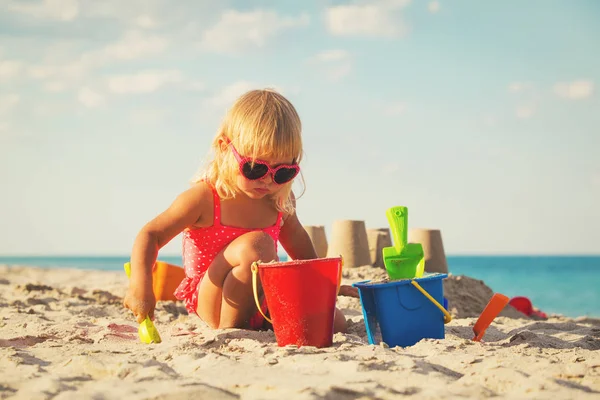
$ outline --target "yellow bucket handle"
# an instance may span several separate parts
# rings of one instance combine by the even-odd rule
[[[255,302],[258,309],[258,310],[265,319],[270,323],[272,323],[272,322],[265,314],[262,309],[258,298],[257,281],[258,266],[258,262],[253,262],[251,265],[252,277],[253,293]]]
[[[258,262],[253,262],[251,265],[252,276],[253,296],[258,310],[265,319],[270,323],[272,322],[265,314],[262,309],[258,297],[257,281],[258,267]],[[341,264],[337,287],[337,293],[338,295],[341,285],[343,264],[343,257],[340,255]]]
[[[411,280],[411,284],[414,286],[425,296],[438,308],[441,310],[444,315],[444,322],[445,324],[449,323],[452,319],[452,318],[449,312],[441,305],[426,291],[419,285],[419,283],[414,280]]]

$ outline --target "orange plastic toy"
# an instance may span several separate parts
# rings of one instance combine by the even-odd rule
[[[153,290],[157,301],[161,300],[164,301],[177,301],[173,293],[185,277],[184,269],[178,266],[157,260],[153,269]]]
[[[510,299],[509,304],[517,310],[530,317],[533,316],[543,319],[547,319],[548,317],[546,313],[533,307],[533,305],[530,299],[524,296],[517,296]]]
[[[473,329],[475,336],[473,339],[475,341],[481,341],[484,335],[486,330],[496,317],[504,308],[509,302],[509,298],[504,295],[499,293],[495,293],[490,300],[479,317],[474,326]]]
[[[153,287],[153,291],[157,302],[158,301],[177,301],[174,295],[175,290],[185,277],[185,273],[183,268],[178,266],[161,261],[157,261],[154,266],[152,271]],[[130,266],[130,262],[125,264]]]

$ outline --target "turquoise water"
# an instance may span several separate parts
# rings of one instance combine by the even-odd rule
[[[449,256],[448,260],[449,270],[456,275],[465,275],[482,280],[495,291],[510,296],[528,296],[535,306],[548,313],[557,313],[573,317],[586,315],[600,317],[600,256]],[[28,265],[49,268],[63,267],[96,270],[122,270],[124,262],[128,261],[128,256],[100,257],[74,257],[0,257],[0,264]],[[183,264],[180,256],[161,256],[160,259],[178,265]]]
[[[591,316],[600,317],[600,256],[505,256],[499,257],[483,256],[448,257],[449,271],[456,275],[465,275],[482,280],[495,291],[502,293],[510,297],[517,296],[526,296],[530,298],[534,306],[548,313],[557,313],[573,317],[580,316]]]

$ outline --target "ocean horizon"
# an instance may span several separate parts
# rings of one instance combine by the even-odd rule
[[[528,296],[536,307],[549,314],[560,314],[571,317],[587,316],[600,318],[600,255],[447,255],[449,272],[454,275],[463,275],[484,281],[495,292],[503,293],[509,297],[520,296]],[[129,260],[129,255],[72,255],[62,256],[56,255],[48,256],[36,255],[34,256],[0,256],[0,264],[8,265],[31,266],[43,268],[71,268],[89,270],[118,271],[123,269],[123,264]],[[160,254],[158,259],[177,265],[182,265],[181,255]],[[279,254],[282,260],[288,259],[285,254]]]

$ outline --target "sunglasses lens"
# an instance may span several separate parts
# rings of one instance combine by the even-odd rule
[[[250,162],[246,162],[242,168],[242,172],[244,176],[248,179],[253,180],[259,179],[265,176],[268,172],[268,168],[265,164],[255,163],[253,166]]]
[[[297,169],[293,168],[281,168],[275,173],[274,177],[274,181],[278,184],[282,184],[288,182],[293,179],[296,175],[297,173]]]

